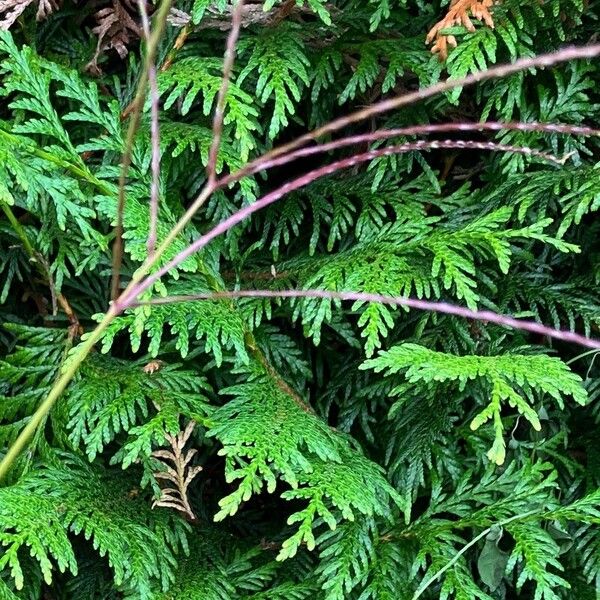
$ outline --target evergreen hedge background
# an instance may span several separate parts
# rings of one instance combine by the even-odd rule
[[[220,299],[132,308],[116,318],[0,488],[0,599],[344,599],[583,600],[600,597],[600,419],[596,351],[485,322],[364,302],[344,303],[327,299]],[[355,291],[438,300],[530,319],[598,337],[600,145],[597,137],[514,129],[432,135],[434,140],[459,139],[508,145],[569,158],[559,165],[533,152],[494,152],[455,148],[387,155],[318,180],[247,219],[172,270],[142,296],[197,294],[239,289]],[[7,450],[72,355],[72,350],[108,307],[120,161],[145,47],[136,1],[4,0],[0,8],[0,205],[0,455]],[[218,172],[225,175],[277,144],[381,99],[571,44],[584,45],[597,40],[600,2],[571,0],[433,1],[411,0],[247,1],[225,113]],[[176,1],[157,55],[161,152],[159,242],[203,186],[232,7],[228,0]],[[490,120],[599,126],[600,61],[581,59],[549,69],[533,69],[444,94],[354,125],[345,134],[419,124]],[[406,136],[305,158],[217,191],[161,259],[161,266],[210,227],[287,181],[340,157],[414,139]],[[151,175],[150,100],[146,102],[126,184],[122,281],[126,283],[147,256]]]

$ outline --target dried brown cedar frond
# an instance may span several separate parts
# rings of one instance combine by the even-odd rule
[[[39,21],[44,19],[58,8],[59,4],[58,0],[0,0],[0,30],[8,30],[22,13],[31,5],[37,2],[37,6],[36,19]]]
[[[155,474],[156,478],[169,482],[166,487],[162,489],[160,498],[154,502],[152,506],[170,507],[185,513],[190,519],[194,520],[195,516],[191,508],[187,495],[187,490],[190,484],[202,469],[201,465],[190,467],[190,463],[197,451],[196,449],[191,449],[184,453],[184,448],[194,428],[195,424],[192,420],[183,431],[174,436],[166,433],[166,437],[171,445],[172,450],[158,450],[152,453],[153,457],[159,459],[166,469]],[[174,467],[170,466],[163,461],[173,462]]]
[[[462,25],[469,31],[475,31],[475,28],[470,18],[469,13],[474,19],[484,22],[489,28],[494,28],[494,21],[490,10],[494,4],[494,0],[452,0],[448,11],[444,18],[434,25],[427,34],[426,43],[428,44],[435,40],[431,52],[438,55],[441,60],[446,60],[448,53],[448,47],[456,47],[457,42],[454,36],[441,34],[440,31],[453,26]]]
[[[137,15],[135,0],[112,0],[111,5],[100,9],[94,14],[97,25],[92,30],[98,37],[96,52],[86,68],[98,75],[101,71],[97,63],[100,54],[110,49],[115,49],[122,59],[128,54],[128,46],[132,41],[141,37],[142,33],[141,27],[131,14]]]

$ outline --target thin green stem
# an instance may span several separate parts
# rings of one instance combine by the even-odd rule
[[[15,441],[10,447],[0,463],[0,481],[6,476],[14,462],[48,414],[56,401],[71,381],[80,366],[91,350],[95,343],[99,341],[103,333],[117,314],[115,310],[111,308],[96,328],[89,334],[85,340],[76,350],[76,355],[67,361],[67,365],[42,403],[41,403]]]
[[[467,551],[483,538],[490,533],[493,527],[502,527],[514,521],[527,518],[536,514],[539,514],[540,510],[534,510],[518,514],[494,524],[484,530],[463,547],[452,559],[421,584],[411,599],[416,600],[421,597],[426,590],[445,572],[451,568]]]
[[[35,411],[30,420],[0,462],[0,482],[5,477],[14,462],[67,386],[93,347],[101,338],[103,333],[119,312],[118,303],[114,302],[99,324],[76,350],[76,355],[68,362],[68,366],[54,384],[48,395]],[[122,166],[117,214],[117,237],[115,241],[115,253],[113,265],[113,290],[118,288],[118,277],[122,256],[122,241],[121,237],[124,202],[124,186],[128,168],[130,163],[134,137],[139,124],[143,100],[146,90],[148,71],[155,58],[165,27],[172,0],[163,0],[157,14],[156,25],[148,41],[148,47],[134,102],[134,110],[128,131]],[[72,173],[95,185],[108,195],[112,195],[112,190],[83,169],[64,161],[41,149],[31,147],[30,151],[35,155],[67,169]],[[157,251],[152,260],[147,260],[133,277],[130,286],[140,281],[160,256]],[[19,226],[15,229],[17,235],[26,233],[6,203],[6,206],[13,218],[7,216],[12,225],[16,222]],[[23,143],[18,137],[0,129],[2,135],[14,143]],[[162,244],[163,252],[179,232],[172,235]],[[34,259],[37,253],[29,241],[27,247],[31,252]]]
[[[16,234],[20,240],[26,253],[31,260],[36,261],[36,252],[31,243],[23,227],[14,214],[9,204],[4,200],[0,198],[0,205],[3,211]]]
[[[600,350],[594,349],[585,352],[576,356],[565,363],[566,365],[570,365],[579,360],[593,354],[597,354]]]
[[[115,316],[114,310],[110,309],[102,321],[78,349],[78,353],[68,365],[64,372],[59,377],[48,395],[39,406],[6,454],[0,463],[0,481],[6,476],[12,464],[43,422],[53,405],[64,390],[93,346],[100,338],[103,332]],[[44,278],[48,278],[44,266],[38,258],[38,254],[29,239],[25,230],[6,201],[0,199],[0,205],[9,222],[22,244],[24,249],[30,260],[35,262],[37,268]]]

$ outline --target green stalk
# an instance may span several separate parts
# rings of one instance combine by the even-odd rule
[[[97,327],[92,331],[82,344],[78,347],[76,356],[69,360],[65,369],[56,381],[48,395],[39,406],[25,427],[21,432],[0,463],[0,481],[7,475],[11,466],[45,418],[59,397],[73,378],[76,372],[94,346],[101,338],[103,333],[117,314],[115,309],[111,307]]]
[[[175,228],[157,250],[152,259],[146,261],[133,275],[130,283],[104,316],[102,320],[81,345],[76,350],[77,354],[69,361],[67,367],[56,381],[48,395],[35,411],[30,420],[0,462],[0,481],[2,481],[19,455],[67,386],[73,378],[76,372],[88,355],[92,348],[101,338],[103,333],[121,310],[119,300],[127,295],[133,287],[139,283],[156,263],[183,226],[179,229]],[[25,246],[32,252],[31,256],[35,259],[35,251],[26,236],[23,228],[14,215],[7,204],[3,201],[2,206],[10,221]],[[212,190],[208,190],[209,195]]]
[[[411,600],[418,600],[427,589],[432,584],[445,572],[449,569],[472,547],[480,540],[490,533],[493,527],[502,527],[514,521],[528,518],[541,512],[538,510],[533,510],[518,514],[500,521],[485,529],[468,543],[447,563],[429,578],[421,584],[413,596]]]
[[[14,214],[9,204],[4,200],[0,198],[0,205],[3,211],[15,232],[19,238],[29,258],[34,261],[36,260],[36,252],[28,238],[24,228]]]
[[[76,372],[93,347],[101,338],[103,333],[118,313],[117,307],[113,305],[105,315],[102,320],[77,349],[74,357],[68,361],[67,366],[56,381],[46,398],[38,407],[27,424],[16,439],[0,462],[0,482],[6,476],[12,465],[46,417],[59,397],[73,378]],[[0,199],[0,206],[21,242],[26,253],[32,261],[36,261],[36,266],[44,276],[43,265],[36,258],[36,252],[23,227],[6,201]]]
[[[78,349],[78,355],[71,361],[55,383],[49,394],[39,406],[14,443],[0,462],[0,481],[6,476],[12,464],[41,424],[56,401],[73,377],[75,373],[93,346],[100,338],[103,332],[110,323],[116,314],[112,307],[107,313],[102,321]],[[9,204],[5,201],[0,199],[0,205],[10,224],[20,240],[27,255],[31,261],[35,262],[37,268],[45,279],[46,275],[43,264],[37,258],[37,252],[31,243],[23,226],[16,217]],[[41,151],[36,155],[48,154]]]

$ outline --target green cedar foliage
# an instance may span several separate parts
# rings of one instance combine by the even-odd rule
[[[373,304],[316,300],[216,300],[131,308],[114,320],[0,489],[0,598],[276,600],[587,599],[600,595],[600,411],[595,353],[491,324]],[[595,138],[513,131],[471,136],[571,157],[562,167],[525,155],[436,150],[385,157],[316,182],[251,217],[164,276],[145,296],[203,293],[239,288],[351,290],[445,301],[507,313],[596,336],[600,322],[600,253],[596,215],[600,205],[600,145]],[[86,70],[96,43],[88,10],[69,1],[38,23],[34,2],[0,39],[0,451],[4,455],[69,360],[73,348],[107,308],[120,160],[144,47],[131,39],[125,61],[107,42],[94,78]],[[600,3],[562,0],[541,3],[504,0],[493,7],[494,27],[452,28],[458,44],[441,63],[424,44],[427,31],[444,16],[448,2],[413,0],[313,0],[248,2],[227,98],[217,173],[227,174],[270,148],[347,112],[402,92],[572,43],[585,45],[597,32]],[[159,50],[161,156],[159,241],[165,237],[205,182],[230,1],[181,0]],[[598,125],[600,113],[600,66],[596,60],[523,73],[443,95],[352,127],[348,132],[455,120],[516,120]],[[209,228],[278,185],[334,158],[321,155],[244,179],[213,195],[160,261],[162,265]],[[148,101],[135,142],[126,187],[122,280],[126,282],[146,258],[151,149]],[[175,479],[165,480],[174,439],[194,421],[182,472],[201,465],[185,492],[195,518],[164,504],[165,494],[182,494]],[[77,315],[78,325],[64,316],[64,299]],[[172,49],[186,19],[183,46]]]

